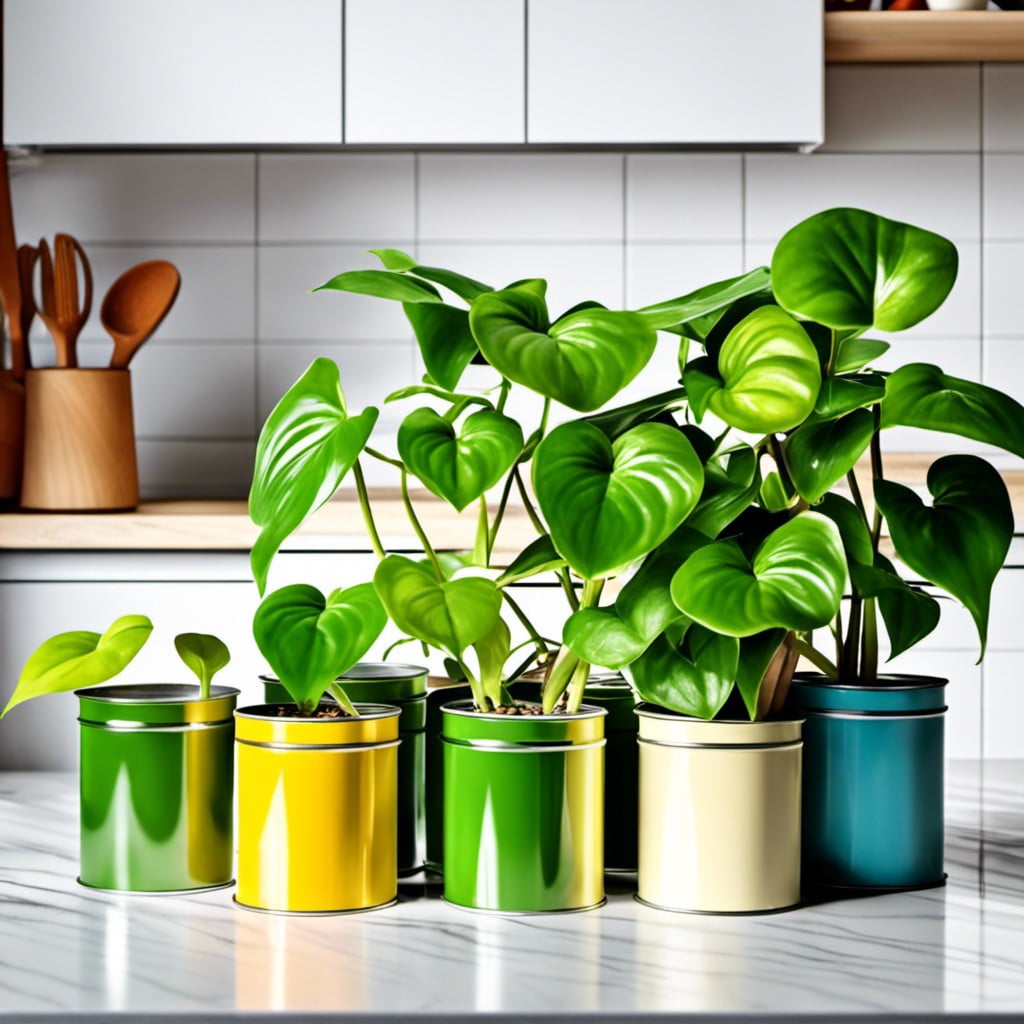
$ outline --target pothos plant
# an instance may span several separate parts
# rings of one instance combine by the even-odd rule
[[[146,643],[154,629],[151,620],[144,615],[127,615],[119,618],[102,634],[84,630],[69,631],[55,635],[39,646],[23,667],[16,687],[0,717],[4,716],[14,707],[31,698],[98,685],[113,678],[126,668]],[[183,662],[199,678],[198,697],[204,700],[209,697],[212,677],[230,662],[229,648],[220,640],[211,634],[183,633],[174,638],[175,647]]]
[[[335,364],[318,359],[281,401],[261,434],[249,510],[262,531],[251,558],[262,591],[272,557],[285,537],[332,494],[351,470],[371,542],[380,560],[373,584],[386,612],[405,634],[445,653],[453,669],[468,679],[480,710],[511,703],[505,685],[551,646],[560,646],[544,688],[544,710],[578,709],[591,665],[626,670],[641,698],[693,715],[714,718],[736,691],[752,719],[778,709],[800,652],[836,679],[871,673],[877,650],[876,607],[898,651],[919,639],[933,599],[906,584],[879,552],[883,514],[905,564],[979,610],[978,581],[964,566],[984,554],[988,588],[1009,543],[1008,502],[998,474],[967,456],[937,463],[933,508],[881,475],[877,431],[898,424],[948,430],[1020,451],[1021,407],[1005,396],[919,363],[890,375],[867,367],[889,347],[861,336],[870,328],[907,329],[937,309],[955,279],[956,250],[936,235],[861,211],[833,209],[796,226],[780,243],[771,266],[636,311],[613,311],[589,300],[552,319],[543,280],[529,279],[496,289],[449,270],[420,265],[398,250],[374,250],[384,269],[343,272],[320,287],[401,301],[419,344],[428,375],[387,400],[433,399],[443,411],[423,405],[402,420],[395,457],[367,444],[378,410],[348,414]],[[394,466],[407,512],[426,556],[421,562],[383,551],[359,461],[363,454]],[[473,543],[457,558],[433,549],[409,497],[410,476],[457,509],[479,506]],[[560,645],[553,645],[525,618],[509,585],[547,571],[557,574],[568,610]],[[661,331],[679,344],[680,385],[622,407],[605,407],[648,363]],[[495,537],[514,489],[538,535],[507,567],[491,566]],[[505,411],[516,387],[544,398],[539,423],[528,435]],[[473,360],[494,368],[495,388],[483,393],[458,391],[463,372]],[[866,451],[871,453],[878,511],[870,511],[852,468]],[[514,663],[507,615],[524,623],[533,649],[525,660]],[[812,647],[812,631],[830,624],[840,637],[834,661]],[[964,486],[975,495],[972,516],[985,521],[984,541],[966,539]],[[950,558],[921,552],[936,532],[962,548]],[[584,415],[548,430],[549,411],[555,402]],[[844,634],[840,606],[849,579],[853,588]],[[611,581],[619,588],[613,604],[600,604]],[[830,492],[846,478],[853,499]]]

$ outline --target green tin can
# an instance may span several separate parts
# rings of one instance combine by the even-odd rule
[[[817,676],[797,676],[790,700],[806,720],[804,728],[803,843],[804,877],[812,886],[887,891],[932,887],[943,883],[944,724],[946,679],[891,675],[872,686],[837,685]]]
[[[464,908],[510,913],[528,913],[584,910],[603,904],[604,709],[585,706],[576,714],[528,715],[483,714],[474,711],[470,700],[448,703],[443,709],[444,778],[444,896],[447,901]]]
[[[426,868],[440,874],[443,870],[444,830],[444,747],[441,739],[443,720],[442,708],[445,704],[472,699],[472,691],[468,685],[457,684],[433,688],[428,692],[426,706],[426,785],[425,800],[426,822]]]
[[[338,678],[352,702],[394,705],[399,708],[398,789],[398,874],[405,877],[423,869],[426,852],[426,829],[425,804],[426,768],[427,668],[413,665],[383,662],[361,662]],[[261,675],[267,703],[292,702],[287,692],[274,677]]]
[[[633,691],[619,672],[593,672],[584,691],[584,700],[589,705],[604,708],[607,713],[605,721],[605,786],[604,790],[605,824],[604,858],[606,871],[636,872],[638,863],[638,768],[639,764],[638,719],[635,713],[636,701]]]
[[[189,891],[229,885],[232,879],[233,829],[233,714],[239,690],[212,685],[209,698],[200,699],[197,686],[170,684],[102,686],[78,690],[80,733],[80,883],[90,887],[114,891],[156,893]]]

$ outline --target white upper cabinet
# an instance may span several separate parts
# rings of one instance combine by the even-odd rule
[[[528,143],[708,144],[814,145],[823,139],[823,17],[821,0],[528,0]]]
[[[10,144],[78,146],[139,145],[339,144],[342,140],[342,0],[4,0],[4,141]]]
[[[345,142],[355,144],[468,144],[521,143],[525,142],[525,98],[524,61],[525,0],[346,0]]]

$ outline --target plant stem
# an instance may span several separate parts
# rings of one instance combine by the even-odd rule
[[[541,420],[538,429],[542,437],[546,434],[547,426],[549,418],[552,400],[549,397],[545,397],[542,412]]]
[[[854,502],[866,525],[868,518],[861,491],[853,469],[847,472],[847,480]]]
[[[876,598],[865,599],[864,608],[863,631],[863,639],[861,659],[861,675],[860,682],[866,685],[872,685],[877,681],[878,663],[878,643]]]
[[[547,714],[551,713],[567,686],[579,662],[579,658],[564,646],[560,648],[551,672],[543,689],[543,711]]]
[[[416,642],[414,637],[402,637],[387,647],[381,657],[381,661],[387,661],[395,649],[406,644]]]
[[[567,683],[567,710],[571,713],[578,711],[583,699],[583,693],[589,676],[590,664],[578,659],[577,663]],[[579,607],[584,608],[594,607],[598,603],[605,583],[604,579],[586,579],[584,584]],[[547,703],[547,694],[545,690],[545,703]]]
[[[514,481],[513,473],[509,473],[506,479],[498,506],[488,539],[488,548],[489,552],[493,551],[499,529],[504,516]]]
[[[526,512],[536,532],[540,535],[545,535],[547,531],[544,524],[537,513],[527,491],[517,463],[513,468],[513,475]]]
[[[365,527],[375,554],[381,561],[387,556],[375,523],[361,466],[357,457],[353,467],[353,472],[360,506]]]
[[[369,446],[365,446],[364,450],[367,454],[376,459],[404,471],[405,467],[401,461],[392,458]]]
[[[795,648],[799,654],[812,663],[830,679],[834,681],[839,678],[839,670],[835,664],[799,635],[795,639]]]
[[[511,382],[506,378],[502,377],[500,385],[500,392],[496,407],[497,413],[503,413],[506,404],[511,390]]]
[[[336,682],[332,682],[327,688],[340,707],[353,717],[359,717],[359,713],[341,686]]]
[[[482,495],[479,499],[478,521],[473,555],[474,563],[485,567],[489,567],[491,550],[490,543],[490,534],[486,496]]]
[[[439,581],[444,581],[444,575],[435,551],[429,541],[416,514],[409,495],[408,486],[408,474],[403,467],[401,482],[403,502],[409,519],[428,559],[430,560]]]
[[[504,599],[516,617],[528,633],[538,652],[544,652],[549,649],[547,644],[518,604],[511,596],[507,588],[503,588],[501,592]]]
[[[844,643],[842,660],[840,664],[840,677],[842,681],[856,681],[858,673],[858,657],[860,645],[860,639],[863,599],[854,593],[851,597],[850,612],[847,633]]]
[[[876,483],[884,479],[880,441],[880,428],[881,406],[877,404],[872,407],[874,422],[874,429],[870,445],[870,455],[872,474],[873,497]],[[877,553],[882,523],[882,514],[876,498],[874,504],[874,516],[871,535],[872,539],[873,549]]]

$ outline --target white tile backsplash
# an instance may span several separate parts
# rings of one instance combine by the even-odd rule
[[[988,64],[983,67],[983,146],[988,151],[1024,153],[1024,104],[1020,101],[1024,93],[1024,64]]]
[[[771,155],[754,153],[746,158],[746,234],[749,241],[775,243],[787,229],[817,211],[838,206],[859,207],[961,240],[979,240],[980,163],[977,155],[953,154],[858,154]]]
[[[981,129],[980,92],[981,72],[978,64],[930,64],[920,65],[834,64],[826,67],[826,136],[823,150],[830,152],[931,152],[972,150],[978,148]],[[942,110],[941,117],[933,116],[932,111]]]
[[[255,238],[255,157],[251,154],[186,155],[176,154],[92,155],[44,154],[30,167],[12,172],[11,185],[17,235],[24,242],[61,232],[70,233],[83,242],[139,243],[215,242],[251,244]]]
[[[983,380],[1024,400],[1024,339],[1019,298],[1024,257],[1024,103],[1024,65],[830,66],[826,146],[816,154],[620,152],[370,152],[42,154],[15,160],[12,183],[17,233],[26,242],[67,230],[85,243],[95,272],[94,314],[79,345],[83,364],[104,365],[111,346],[97,319],[101,296],[117,274],[142,259],[165,258],[179,265],[184,282],[176,307],[133,365],[141,486],[145,497],[242,497],[248,491],[256,437],[266,414],[315,356],[337,359],[350,408],[381,405],[377,447],[393,453],[397,425],[414,404],[382,406],[387,392],[418,379],[424,370],[400,304],[369,297],[311,290],[341,271],[380,266],[367,247],[397,246],[426,263],[462,271],[498,287],[528,275],[548,278],[551,315],[589,297],[616,309],[658,302],[769,261],[779,235],[805,216],[830,206],[857,205],[943,233],[957,244],[962,261],[957,287],[943,308],[912,331],[896,336],[883,369],[911,361],[934,362],[954,376]],[[949,755],[963,757],[985,753],[1018,757],[1022,659],[1018,611],[1024,592],[1024,567],[1002,574],[994,590],[989,659],[979,669],[973,623],[954,601],[944,601],[942,625],[918,650],[889,667],[950,676]],[[983,452],[1004,468],[1019,469],[1019,461],[969,440],[897,427],[883,436],[886,452]],[[663,334],[650,364],[616,402],[675,385],[676,339]],[[512,400],[508,409],[532,430],[542,403],[529,397]],[[371,486],[396,486],[393,470],[367,458],[364,468]],[[32,351],[39,364],[52,363],[52,343],[37,323]],[[576,414],[556,406],[552,424]],[[481,375],[468,370],[465,387]]]
[[[626,160],[626,242],[734,242],[742,233],[743,186],[742,177],[742,157],[737,154],[710,155],[704,154],[630,154]]]
[[[379,247],[379,238],[402,239],[410,247],[415,236],[415,157],[411,154],[345,154],[262,154],[258,159],[258,229],[260,242],[361,242],[368,246]]]
[[[425,154],[419,157],[419,230],[422,241],[481,241],[504,242],[565,241],[621,241],[623,230],[623,156],[616,154]]]
[[[264,342],[320,341],[324,342],[392,340],[410,335],[410,328],[399,303],[373,297],[330,290],[312,291],[343,271],[381,267],[379,261],[365,252],[365,247],[338,245],[276,245],[259,247],[257,268],[258,340]],[[400,242],[384,239],[374,248],[400,246]]]

